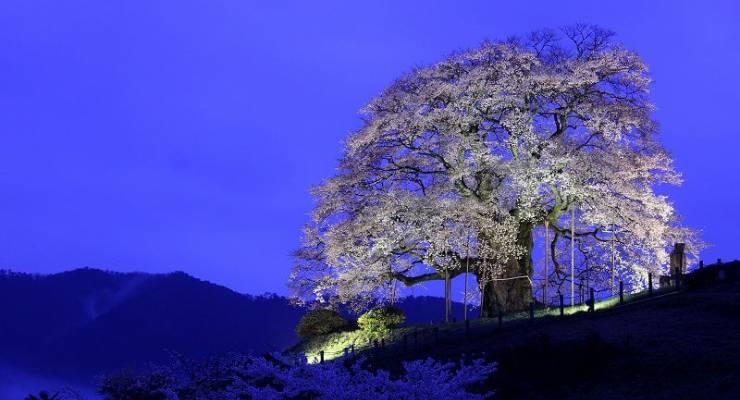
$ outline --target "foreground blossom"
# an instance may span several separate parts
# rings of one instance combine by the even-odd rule
[[[489,398],[491,393],[477,394],[467,391],[468,387],[486,380],[496,369],[495,364],[477,360],[459,365],[452,363],[440,363],[429,359],[403,363],[405,373],[396,378],[384,370],[371,371],[362,367],[362,359],[347,366],[339,362],[320,364],[291,363],[276,354],[270,357],[242,356],[234,355],[202,363],[179,362],[167,367],[153,369],[145,373],[122,372],[104,377],[99,390],[107,400],[184,400],[197,399],[228,400],[261,399],[269,400],[287,399],[368,400],[375,399],[424,400],[434,398],[444,398],[450,400],[471,400]]]

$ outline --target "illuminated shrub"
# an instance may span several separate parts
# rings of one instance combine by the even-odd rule
[[[334,310],[319,309],[310,311],[303,316],[296,328],[296,334],[300,337],[304,338],[323,335],[343,330],[348,327],[348,322]]]
[[[389,332],[391,328],[399,326],[404,322],[406,317],[402,311],[395,307],[387,306],[370,310],[358,318],[358,324],[361,329],[367,333],[372,335],[379,336],[385,335]]]

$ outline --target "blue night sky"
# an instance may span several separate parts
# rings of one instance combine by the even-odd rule
[[[47,273],[85,266],[127,271],[165,272],[177,269],[246,293],[286,292],[285,284],[301,231],[313,204],[308,189],[333,173],[343,137],[359,125],[357,110],[398,76],[413,67],[434,62],[453,51],[475,46],[486,38],[497,39],[542,28],[587,21],[614,30],[623,44],[639,52],[650,66],[655,80],[653,94],[665,146],[672,152],[686,182],[683,187],[667,189],[687,225],[704,230],[704,238],[715,245],[702,254],[705,260],[740,258],[740,182],[738,110],[740,99],[740,7],[735,1],[667,2],[534,1],[354,2],[158,1],[4,0],[0,12],[0,268]]]

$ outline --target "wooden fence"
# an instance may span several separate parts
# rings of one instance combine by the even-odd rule
[[[667,281],[664,277],[662,287],[655,288],[656,278],[651,273],[648,278],[648,287],[640,291],[629,293],[625,292],[625,284],[620,280],[618,294],[597,299],[595,288],[589,288],[587,298],[574,306],[564,304],[563,294],[559,296],[559,303],[552,308],[531,302],[528,310],[514,313],[500,314],[494,318],[479,318],[456,322],[414,326],[396,329],[388,336],[367,339],[364,343],[356,343],[335,351],[321,350],[307,356],[303,354],[297,355],[296,362],[305,362],[320,363],[336,359],[344,359],[361,354],[372,357],[395,357],[413,353],[422,353],[440,344],[449,343],[468,338],[482,337],[508,327],[519,326],[553,318],[558,318],[584,312],[593,312],[622,306],[635,305],[684,290],[715,284],[722,281],[735,282],[740,274],[740,262],[724,264],[719,259],[717,264],[705,267],[701,262],[698,269],[683,275],[676,269]]]

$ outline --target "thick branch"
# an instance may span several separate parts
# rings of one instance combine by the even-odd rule
[[[406,276],[405,274],[397,272],[392,273],[391,277],[397,280],[407,286],[412,286],[421,283],[436,280],[445,280],[445,275],[443,270],[437,271],[415,276]],[[464,268],[457,268],[455,269],[449,269],[448,272],[451,279],[466,272]],[[470,272],[474,274],[476,270],[474,267],[477,262],[477,258],[474,263],[471,258],[470,267]]]

